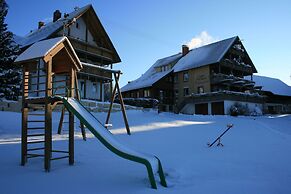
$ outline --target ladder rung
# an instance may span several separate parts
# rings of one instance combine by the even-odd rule
[[[46,122],[43,120],[29,120],[31,121],[26,121],[29,122]]]
[[[51,158],[51,160],[57,160],[67,158],[69,158],[69,156],[61,156],[63,157],[59,157]]]
[[[57,150],[53,150],[50,152],[63,153],[70,153],[67,151]]]
[[[37,155],[28,155],[28,153],[26,158],[34,158],[39,157],[43,157],[45,156]]]
[[[26,150],[29,151],[42,150],[46,148],[42,147],[40,148],[30,148]]]
[[[42,154],[27,154],[27,158],[31,158],[40,157],[44,157],[44,155]]]
[[[45,127],[29,127],[26,129],[30,130],[34,130],[45,129]]]
[[[44,114],[40,113],[28,113],[28,115],[35,116],[44,116],[46,114],[42,113]]]
[[[40,136],[44,136],[46,134],[30,134],[28,135],[27,136],[27,137],[31,137]]]
[[[40,143],[44,143],[46,141],[41,140],[43,141],[35,141],[27,142],[27,144],[33,144]]]

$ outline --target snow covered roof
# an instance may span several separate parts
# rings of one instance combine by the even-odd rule
[[[36,43],[31,46],[16,58],[15,62],[27,61],[28,60],[35,59],[43,57],[48,54],[48,53],[54,46],[60,44],[58,43],[63,42],[66,37],[57,37],[59,38],[55,38],[42,41]]]
[[[24,39],[24,37],[16,35],[17,34],[13,34],[13,39],[15,43],[19,45]]]
[[[279,79],[275,78],[268,77],[264,76],[253,75],[253,81],[255,81],[255,86],[262,86],[262,90],[265,91],[269,91],[273,93],[274,94],[287,96],[291,96],[291,86],[289,86],[285,83]],[[249,79],[250,81],[251,77],[250,76],[246,76],[245,79]]]
[[[178,72],[190,69],[199,67],[210,64],[219,62],[229,49],[238,37],[236,36],[231,38],[220,41],[200,47],[193,49],[186,55],[180,59],[177,63],[174,68],[174,72]]]
[[[77,62],[78,68],[82,68],[82,65],[69,40],[65,37],[56,37],[58,38],[49,39],[37,42],[32,45],[16,58],[15,63],[19,63],[27,61],[29,61],[47,56],[50,52],[51,51],[55,48],[61,43],[66,42],[73,54],[75,59]]]
[[[168,74],[174,70],[172,69],[170,69],[166,71],[158,72],[154,69],[157,67],[160,67],[166,65],[175,61],[182,57],[182,55],[183,54],[179,53],[169,57],[163,58],[156,61],[142,76],[137,79],[133,81],[132,81],[123,87],[121,88],[122,92],[133,90],[141,88],[149,87],[151,86],[158,81]]]
[[[70,13],[68,17],[65,18],[63,17],[58,20],[54,22],[50,22],[46,24],[42,27],[33,31],[26,35],[23,39],[18,42],[16,42],[22,46],[20,47],[25,47],[30,45],[36,42],[47,38],[55,32],[62,28],[64,24],[64,23],[68,23],[72,21],[74,17],[75,18],[76,18],[86,11],[91,7],[91,5],[87,5],[83,7],[78,9],[73,12]]]

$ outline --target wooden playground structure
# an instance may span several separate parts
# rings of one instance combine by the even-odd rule
[[[68,111],[68,150],[58,150],[53,148],[52,139],[53,130],[52,121],[52,117],[53,111],[58,105],[62,106],[63,102],[54,96],[60,96],[68,98],[75,98],[80,100],[80,96],[78,88],[77,71],[82,70],[82,65],[72,46],[66,36],[57,38],[41,41],[34,44],[30,47],[16,59],[15,63],[21,66],[23,70],[23,84],[22,107],[22,114],[21,165],[25,165],[28,159],[38,157],[44,157],[44,167],[47,172],[51,167],[51,161],[61,159],[68,158],[70,165],[74,164],[74,115]],[[118,71],[100,68],[100,71],[104,70],[111,72],[115,79],[115,85],[111,100],[110,106],[105,124],[108,126],[116,90],[120,99],[125,126],[128,134],[130,134],[130,131],[124,106],[118,82],[121,72]],[[63,126],[65,111],[65,107],[63,106],[59,125],[58,132],[60,135]],[[80,123],[81,132],[84,140],[86,140],[86,134],[84,124]],[[63,156],[53,157],[54,152]],[[43,150],[43,153],[39,153]]]

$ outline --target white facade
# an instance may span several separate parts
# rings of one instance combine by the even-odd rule
[[[237,103],[238,103],[248,108],[250,114],[253,115],[251,114],[261,115],[263,111],[263,105],[259,103],[244,102],[238,101],[233,101],[225,100],[224,103],[224,114],[226,115],[230,115],[230,108]],[[180,112],[184,114],[191,114],[189,115],[195,114],[196,110],[195,109],[195,103],[187,103],[182,109]],[[214,101],[212,102],[207,102],[208,107],[208,115],[211,115],[212,113],[211,103],[215,102]],[[198,102],[197,104],[199,104]]]
[[[93,37],[90,31],[89,31],[83,18],[81,17],[82,18],[78,18],[75,23],[71,25],[65,29],[65,35],[71,37],[85,42],[91,45],[97,46],[96,42],[95,42]],[[62,30],[57,34],[61,36],[63,35],[63,30]],[[86,39],[86,31],[87,33],[87,42]]]

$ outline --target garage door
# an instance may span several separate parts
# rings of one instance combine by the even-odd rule
[[[223,101],[221,102],[213,102],[211,103],[212,115],[224,115],[224,103]]]
[[[204,103],[200,104],[195,104],[195,114],[199,114],[208,115],[208,103]]]

